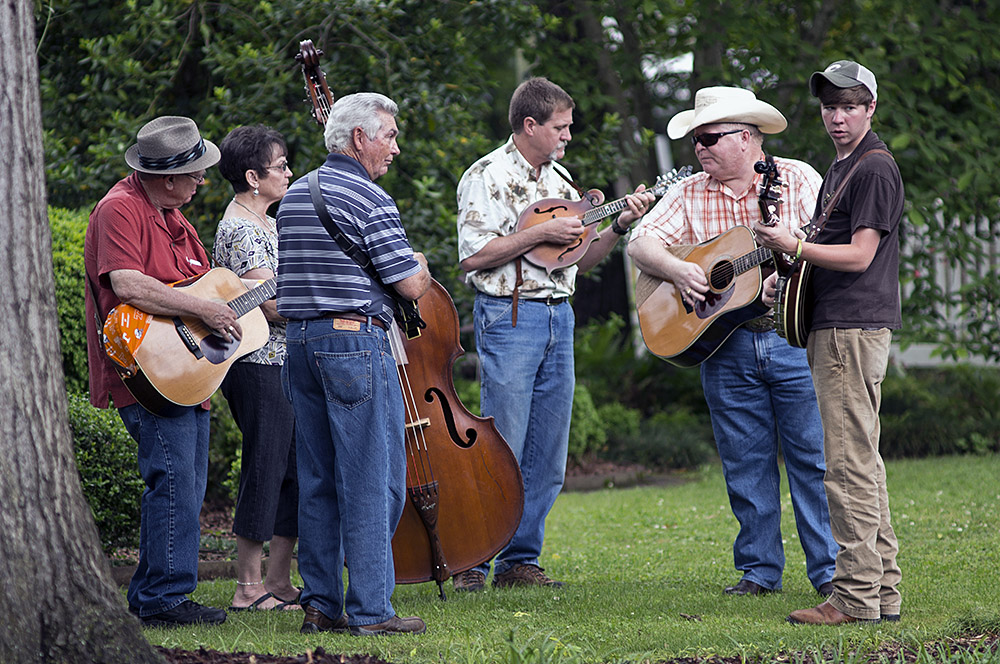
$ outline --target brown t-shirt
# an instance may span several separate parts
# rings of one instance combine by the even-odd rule
[[[860,228],[874,228],[882,233],[873,261],[864,272],[845,272],[813,267],[811,283],[811,299],[813,310],[810,329],[837,328],[882,328],[897,329],[902,326],[899,290],[899,227],[904,205],[904,189],[897,165],[890,155],[872,155],[864,160],[855,172],[816,241],[821,244],[850,244],[853,233]],[[832,165],[826,174],[817,204],[817,217],[826,200],[838,187],[847,173],[863,154],[873,149],[889,150],[873,131],[869,132],[849,157]]]

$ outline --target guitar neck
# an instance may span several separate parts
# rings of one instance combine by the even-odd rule
[[[762,247],[758,247],[757,249],[739,257],[733,261],[734,269],[737,275],[741,274],[762,264],[773,258],[772,250]]]
[[[236,312],[239,318],[264,302],[274,297],[276,293],[276,278],[271,278],[254,288],[228,302],[228,306]]]

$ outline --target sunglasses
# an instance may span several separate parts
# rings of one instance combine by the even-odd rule
[[[722,137],[731,134],[743,132],[743,129],[737,129],[723,132],[711,133],[703,133],[699,135],[692,135],[691,140],[693,145],[701,144],[706,147],[714,146]]]

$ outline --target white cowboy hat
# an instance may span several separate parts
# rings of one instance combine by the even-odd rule
[[[752,91],[735,87],[716,86],[700,89],[695,96],[695,106],[693,110],[682,111],[674,116],[667,125],[667,134],[672,139],[679,139],[694,129],[702,125],[729,122],[756,125],[762,133],[773,134],[779,133],[787,127],[787,122],[783,115],[771,105],[757,99]]]
[[[196,172],[214,166],[220,159],[220,152],[214,143],[202,138],[195,122],[188,118],[176,116],[163,116],[154,119],[142,127],[137,133],[137,144],[129,148],[125,155],[125,160],[130,167],[137,171],[156,174],[183,174]]]

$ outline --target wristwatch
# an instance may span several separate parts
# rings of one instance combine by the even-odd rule
[[[614,219],[611,224],[610,227],[613,232],[619,235],[625,235],[628,233],[628,229],[624,229],[618,224],[618,220]]]

